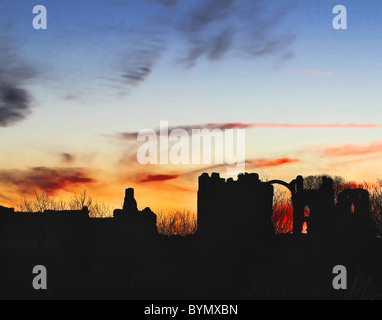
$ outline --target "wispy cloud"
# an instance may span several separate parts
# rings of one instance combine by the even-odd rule
[[[329,71],[312,70],[306,69],[293,69],[295,70],[289,69],[284,69],[282,70],[276,70],[278,71],[290,73],[300,74],[312,76],[331,76],[335,75],[335,72]]]
[[[245,165],[249,168],[263,168],[276,167],[288,164],[301,162],[300,161],[300,159],[292,158],[280,158],[272,159],[260,158],[262,159],[257,159],[247,160]]]
[[[288,50],[294,40],[294,36],[287,32],[281,31],[279,27],[291,8],[289,4],[284,3],[277,5],[264,0],[209,0],[199,1],[177,0],[143,0],[147,3],[159,5],[158,9],[149,16],[146,21],[132,27],[129,34],[135,34],[135,40],[130,41],[121,57],[122,61],[121,66],[122,72],[117,80],[131,86],[137,86],[148,78],[167,49],[171,49],[174,43],[170,38],[182,39],[183,43],[182,50],[177,50],[178,54],[175,60],[180,62],[187,68],[195,67],[203,59],[210,61],[218,61],[224,58],[231,52],[236,52],[250,59],[271,55],[285,57]],[[116,6],[127,5],[128,1],[115,0],[106,2]]]
[[[159,33],[153,32],[151,33],[142,35],[132,43],[130,48],[121,59],[120,67],[122,72],[120,77],[121,82],[131,86],[136,87],[150,76],[156,64],[160,59],[165,49],[162,37]]]
[[[199,175],[204,172],[219,171],[223,170],[233,165],[227,164],[219,164],[215,165],[212,165],[201,167],[191,170],[183,170],[173,171],[170,173],[157,173],[151,172],[152,168],[142,166],[141,171],[138,175],[134,173],[128,177],[128,180],[133,181],[137,183],[149,183],[164,182],[176,180],[181,180],[185,178],[195,178]],[[300,162],[300,159],[290,158],[257,158],[246,160],[246,169],[255,169],[277,167],[289,164],[294,163]],[[148,172],[144,172],[145,169]]]
[[[37,167],[25,170],[4,170],[0,171],[0,184],[16,187],[19,193],[31,193],[35,189],[42,190],[51,193],[55,193],[56,191],[65,190],[71,187],[76,187],[94,183],[97,181],[90,177],[86,169],[80,168],[59,168]]]
[[[349,124],[307,124],[285,123],[215,123],[213,124],[208,124],[205,126],[212,128],[226,129],[253,128],[340,128],[346,129],[359,128],[363,128],[367,129],[374,128],[382,128],[382,124],[359,124],[355,123]]]
[[[145,176],[145,177],[138,180],[139,183],[158,182],[162,182],[165,181],[174,180],[178,178],[180,176],[177,174],[152,174]]]
[[[173,126],[168,128],[169,132],[170,132],[176,129],[181,129],[191,135],[193,130],[200,130],[207,129],[211,130],[218,129],[222,130],[233,129],[240,129],[263,128],[307,128],[326,128],[349,129],[375,129],[382,128],[382,124],[359,124],[355,123],[351,124],[304,124],[282,123],[210,123],[206,124],[201,124],[182,126]],[[137,131],[133,132],[123,132],[115,134],[113,137],[122,140],[137,140],[137,137],[140,132]],[[157,128],[153,130],[140,131],[142,133],[146,132],[148,136],[149,135],[160,135],[160,130],[161,129]]]
[[[353,167],[354,165],[359,164],[371,162],[380,161],[382,157],[380,156],[382,155],[371,155],[373,156],[368,156],[352,158],[340,158],[343,159],[347,159],[336,162],[335,166],[336,165],[338,167],[342,167],[342,168],[349,165]]]
[[[382,141],[375,141],[368,144],[346,144],[321,148],[322,152],[324,152],[327,156],[336,157],[362,156],[374,154],[378,153],[382,153]]]
[[[201,58],[205,57],[211,61],[216,61],[225,57],[230,51],[235,50],[245,54],[251,58],[256,58],[261,56],[282,54],[294,40],[294,36],[289,34],[281,34],[276,31],[282,19],[287,13],[290,8],[289,5],[283,5],[276,7],[263,0],[207,0],[199,3],[183,14],[177,22],[178,29],[188,41],[188,52],[183,60],[188,67],[196,65]]]
[[[75,157],[74,155],[67,153],[61,153],[61,155],[60,155],[62,163],[66,164],[70,164],[74,163],[76,158]]]
[[[167,7],[173,7],[181,0],[150,0],[150,1],[158,3],[163,5]]]
[[[10,39],[4,35],[0,37],[0,127],[9,127],[25,119],[31,112],[32,100],[32,96],[29,91],[25,88],[27,81],[35,77],[36,73],[34,69],[18,55],[17,49]]]

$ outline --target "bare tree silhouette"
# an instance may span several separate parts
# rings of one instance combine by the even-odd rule
[[[370,200],[370,212],[372,220],[374,224],[374,229],[377,236],[382,236],[382,179],[378,179],[376,183],[371,184],[365,183],[365,189],[369,190]]]
[[[274,226],[276,235],[277,234],[291,233],[293,229],[293,210],[290,191],[286,190],[284,187],[276,185],[274,188],[273,209],[272,222]]]
[[[87,191],[86,190],[82,190],[84,191],[80,194],[75,193],[71,198],[69,201],[69,206],[70,210],[80,210],[84,207],[88,207],[89,211],[91,207],[93,202],[93,201],[91,197],[87,195]]]
[[[85,207],[87,207],[89,211],[89,216],[95,218],[104,218],[112,216],[113,209],[104,202],[96,200],[95,201],[88,195],[86,190],[79,194],[74,193],[67,202],[62,198],[56,199],[51,195],[44,191],[40,192],[34,189],[33,196],[26,196],[20,199],[18,204],[16,206],[16,211],[20,212],[29,213],[38,212],[42,213],[46,210],[60,211],[71,210],[77,211],[81,210]]]
[[[32,197],[28,196],[23,197],[20,201],[16,207],[16,210],[22,212],[43,212],[46,210],[54,210],[55,204],[55,202],[52,196],[51,196],[46,192],[39,192],[35,189],[33,192],[33,196]]]
[[[111,217],[112,215],[112,211],[111,207],[104,202],[100,202],[96,200],[97,201],[92,202],[92,203],[89,210],[90,214],[91,217],[98,218],[104,218]]]
[[[163,235],[179,235],[184,236],[196,233],[197,227],[197,218],[195,214],[189,211],[183,210],[185,211],[176,210],[168,213],[162,213],[157,214],[157,228],[159,233]]]

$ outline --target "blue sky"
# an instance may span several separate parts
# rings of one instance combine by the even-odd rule
[[[233,123],[382,124],[380,80],[382,41],[381,5],[378,1],[338,0],[294,0],[285,8],[286,1],[222,0],[217,8],[214,1],[110,0],[97,1],[51,0],[42,1],[2,0],[0,17],[4,32],[3,46],[15,48],[18,63],[25,63],[36,70],[30,79],[17,81],[32,95],[31,112],[13,125],[0,128],[0,167],[4,170],[62,166],[57,155],[64,153],[77,154],[75,166],[88,168],[109,177],[121,168],[115,167],[131,147],[110,137],[119,132],[131,132],[146,128],[157,128],[161,120],[169,121],[171,126],[229,122]],[[382,139],[381,129],[312,129],[259,128],[247,130],[247,157],[252,158],[301,158],[300,164],[262,169],[275,178],[292,178],[301,172],[315,174],[326,172],[340,174],[351,179],[375,179],[382,173],[378,166],[379,157],[347,167],[317,152],[328,145],[341,146],[351,144],[366,145]],[[37,31],[32,28],[32,7],[38,4],[45,5],[48,11],[48,29]],[[333,30],[333,7],[338,4],[345,5],[348,13],[348,30]]]
[[[53,99],[69,99],[79,96],[93,106],[92,97],[112,98],[112,104],[131,105],[139,97],[140,104],[157,121],[156,109],[163,109],[164,116],[170,120],[183,123],[174,112],[174,119],[166,115],[180,102],[186,107],[178,106],[183,112],[188,106],[187,99],[195,100],[195,92],[200,92],[198,105],[194,106],[203,119],[215,118],[214,114],[206,109],[218,109],[223,117],[232,119],[231,107],[237,101],[242,102],[242,113],[260,117],[261,122],[291,121],[295,119],[299,122],[375,122],[375,113],[379,112],[378,73],[382,63],[378,57],[382,44],[380,23],[378,19],[379,4],[375,1],[347,1],[341,3],[347,6],[349,30],[336,32],[330,24],[334,16],[330,11],[339,1],[294,1],[293,6],[280,23],[278,32],[297,37],[287,50],[293,53],[293,58],[283,62],[276,54],[253,59],[247,58],[243,52],[233,49],[222,60],[209,62],[202,56],[191,70],[178,62],[187,44],[172,27],[163,27],[165,35],[156,34],[161,22],[149,23],[154,17],[159,20],[181,15],[172,12],[182,12],[188,9],[190,1],[180,1],[180,9],[174,8],[166,9],[152,1],[92,1],[91,5],[86,1],[39,1],[48,8],[48,31],[35,31],[31,26],[32,14],[30,1],[3,1],[2,17],[11,22],[9,34],[16,41],[23,53],[41,72],[41,79],[35,86],[43,87],[47,82]],[[151,37],[158,37],[160,41],[166,41],[165,50],[156,61],[149,78],[137,88],[121,83],[121,66],[137,41],[147,41]],[[262,109],[260,116],[253,107],[253,102]],[[362,103],[364,111],[361,116],[357,110]],[[39,104],[47,98],[44,92],[45,97],[37,98]],[[140,97],[148,92],[148,96],[145,102]],[[243,115],[238,112],[238,119],[234,120],[239,122]],[[157,101],[158,94],[165,102]],[[206,104],[212,104],[214,108],[206,108]],[[194,116],[194,121],[203,121]],[[269,24],[278,25],[277,20]],[[256,91],[261,91],[261,95],[256,95]]]

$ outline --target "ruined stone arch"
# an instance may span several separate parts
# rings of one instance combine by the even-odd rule
[[[291,185],[291,184],[281,180],[272,180],[267,183],[274,185],[272,184],[278,184],[283,186],[289,189],[293,196],[294,190],[294,189]]]
[[[273,180],[268,182],[269,184],[274,185],[278,185],[288,189],[290,198],[290,203],[285,205],[287,206],[275,207],[275,202],[273,202],[273,207],[271,219],[275,228],[275,233],[277,234],[288,233],[292,231],[293,227],[294,210],[293,205],[293,200],[294,188],[291,184],[281,180]],[[274,201],[277,196],[274,191]]]

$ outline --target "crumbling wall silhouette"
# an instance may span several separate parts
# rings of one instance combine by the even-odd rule
[[[69,240],[78,240],[78,236],[86,236],[82,233],[88,225],[89,217],[89,211],[86,206],[82,210],[64,211],[45,210],[44,212],[15,212],[13,208],[6,208],[2,207],[0,210],[0,237],[5,237],[11,235],[16,238],[31,239],[37,239],[41,241],[45,241],[62,239]]]
[[[5,239],[10,237],[13,236],[12,231],[8,226],[9,226],[9,222],[11,217],[14,216],[14,209],[1,206],[0,207],[0,240],[1,238]]]
[[[304,180],[302,176],[299,176],[289,184],[292,192],[293,212],[293,234],[297,236],[301,234],[303,228],[303,224],[307,222],[307,233],[313,237],[321,237],[336,238],[343,237],[364,238],[373,234],[372,225],[369,208],[369,194],[367,190],[363,189],[344,189],[338,196],[337,204],[335,202],[334,183],[332,178],[323,176],[321,186],[317,189],[304,189]],[[306,216],[306,207],[309,207],[309,216]]]
[[[346,189],[338,197],[338,203],[335,203],[334,181],[329,177],[323,176],[321,186],[317,189],[305,189],[304,184],[304,179],[301,175],[289,183],[279,180],[260,182],[258,174],[241,174],[236,182],[232,179],[224,180],[218,173],[214,173],[210,176],[205,173],[199,177],[198,206],[198,236],[219,241],[230,238],[249,240],[249,238],[266,237],[274,234],[274,229],[271,222],[273,199],[273,184],[280,184],[287,187],[292,192],[293,216],[293,235],[299,237],[302,233],[306,224],[306,233],[312,238],[361,237],[372,235],[371,220],[369,212],[369,195],[367,190],[361,189]]]
[[[3,216],[7,214],[14,213],[14,208],[9,208],[2,206],[0,206],[0,215],[4,215]]]
[[[90,219],[89,214],[89,209],[85,207],[81,210],[68,210],[62,211],[46,210],[43,212],[15,212],[13,208],[7,208],[0,206],[0,237],[6,237],[12,234],[15,238],[36,238],[40,240],[60,240],[73,237],[73,241],[78,240],[78,236],[85,237],[88,235],[99,231],[110,236],[114,233],[118,233],[122,241],[132,242],[155,239],[158,234],[156,223],[156,214],[149,208],[139,211],[134,195],[134,189],[126,189],[123,209],[114,211],[114,219],[107,218],[103,219]]]
[[[288,187],[292,194],[293,212],[293,235],[300,236],[306,222],[308,235],[314,237],[341,236],[365,237],[372,234],[372,225],[369,209],[369,194],[367,190],[361,189],[346,189],[338,195],[338,203],[335,203],[333,182],[331,178],[323,177],[321,186],[317,189],[305,189],[303,176],[299,176],[288,184],[283,181],[277,180],[266,182],[260,181],[258,174],[239,174],[237,181],[231,178],[227,180],[220,177],[219,173],[214,173],[210,176],[206,172],[199,177],[198,202],[197,206],[198,214],[198,227],[196,238],[214,243],[234,240],[241,243],[258,238],[268,238],[274,235],[274,228],[272,222],[273,207],[274,183],[278,183]],[[90,225],[89,220],[93,221],[91,225],[100,224],[110,232],[115,232],[125,236],[124,241],[150,241],[158,238],[157,221],[156,214],[149,209],[139,210],[134,195],[134,189],[126,189],[123,208],[114,211],[114,219],[89,219],[89,211],[86,207],[79,211],[46,211],[42,213],[15,213],[13,208],[5,208],[0,206],[0,236],[4,236],[10,230],[15,233],[26,234],[38,234],[40,238],[56,237],[56,230],[69,235],[72,230],[79,232]]]
[[[273,186],[260,181],[258,174],[241,174],[236,181],[231,178],[227,180],[221,178],[218,173],[214,173],[210,176],[205,172],[199,179],[198,202],[198,229],[197,233],[198,237],[207,238],[213,240],[219,240],[228,239],[245,240],[250,238],[265,237],[274,234],[274,229],[271,221],[273,198]]]
[[[118,209],[114,210],[114,217],[115,221],[119,228],[121,232],[125,233],[129,239],[144,239],[149,240],[154,238],[158,235],[157,224],[157,218],[156,213],[152,212],[150,208],[146,208],[141,211],[138,209],[137,202],[134,196],[134,189],[130,188],[125,190],[125,196],[124,200],[123,209]]]
[[[358,188],[359,189],[346,189],[341,192],[338,197],[338,201],[337,205],[338,209],[338,215],[342,223],[337,225],[341,233],[343,233],[353,237],[367,237],[372,235],[372,226],[370,217],[369,206],[369,193],[367,190]]]
[[[319,189],[304,189],[304,180],[302,176],[299,176],[291,182],[293,210],[293,234],[298,235],[302,233],[304,222],[307,226],[307,233],[314,236],[317,235],[323,235],[331,233],[332,229],[334,209],[334,195],[333,180],[327,177],[323,177],[322,183]],[[306,207],[309,207],[309,216],[306,216]]]

